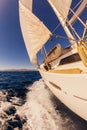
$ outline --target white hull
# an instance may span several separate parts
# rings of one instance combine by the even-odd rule
[[[87,84],[86,86],[87,80],[87,26],[80,17],[80,14],[86,6],[87,4],[87,0],[83,0],[83,2],[79,3],[79,1],[76,5],[74,9],[76,9],[76,13],[75,11],[74,13],[71,7],[72,0],[61,0],[63,1],[55,0],[47,0],[48,2],[51,6],[59,20],[68,37],[68,39],[72,45],[71,47],[61,48],[60,44],[56,46],[50,50],[48,54],[47,55],[44,46],[49,39],[50,41],[52,37],[59,38],[63,38],[64,40],[67,39],[62,36],[59,36],[60,32],[59,31],[57,36],[55,33],[53,35],[50,31],[39,18],[32,12],[33,8],[33,0],[19,0],[19,11],[21,30],[22,30],[23,36],[28,53],[32,64],[37,64],[40,68],[40,72],[44,80],[49,87],[56,96],[66,105],[73,111],[80,116],[86,120],[87,120]],[[38,53],[42,48],[46,56],[42,65],[40,67],[39,65],[37,57]],[[75,21],[78,24],[76,25],[81,26],[81,32],[77,29],[74,29],[74,27],[71,23]],[[68,22],[68,16],[71,12],[72,17],[71,17]],[[83,35],[80,39],[80,35],[77,32],[84,34]],[[59,23],[58,26],[54,29],[53,33],[59,27]],[[80,24],[84,25],[84,33],[83,33],[83,29]],[[81,58],[84,64],[84,66],[81,61],[81,60]],[[49,51],[49,47],[47,44],[48,49]],[[71,31],[70,31],[72,28],[72,34]],[[56,70],[55,72],[52,70]],[[54,39],[56,43],[56,41],[54,38],[53,41]],[[74,37],[73,35],[74,32]]]
[[[87,73],[75,74],[65,74],[55,73],[47,71],[40,70],[40,73],[46,84],[58,99],[59,99],[69,108],[78,115],[84,119],[87,120],[87,83],[86,85],[87,81]],[[82,65],[80,62],[79,65]],[[77,64],[76,62],[75,64]],[[69,66],[70,68],[70,65]]]

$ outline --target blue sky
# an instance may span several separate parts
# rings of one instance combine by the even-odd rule
[[[31,65],[30,65],[28,56],[26,50],[22,37],[20,29],[19,21],[18,10],[18,0],[0,0],[0,69],[6,69],[10,68],[8,69],[15,68],[24,68],[31,67]]]
[[[0,70],[3,69],[21,68],[33,68],[33,67],[30,62],[29,59],[25,46],[22,36],[20,28],[19,20],[18,5],[18,0],[0,0]],[[34,3],[35,8],[34,12],[46,25],[52,32],[57,25],[58,23],[58,21],[51,8],[47,3],[46,0],[35,0],[37,1],[35,5]],[[63,34],[65,35],[63,30],[60,26],[59,30],[60,34],[59,35]],[[54,39],[55,44],[56,42],[64,43],[61,39],[57,40]],[[65,45],[67,45],[69,43],[66,41]]]
[[[30,62],[29,59],[22,36],[20,28],[19,19],[18,4],[18,0],[0,0],[0,70],[3,69],[20,68],[33,68],[33,67]],[[47,24],[50,28],[51,24],[49,24],[49,20],[50,14],[48,9],[48,11],[49,15],[47,19],[47,15],[45,18],[45,14],[47,10],[43,10],[42,8],[42,13],[43,15],[37,12],[40,12],[40,5],[39,7],[37,2],[37,5],[34,6],[37,6],[38,10],[34,10],[34,12],[35,12],[39,15],[41,19],[46,19],[44,20],[46,24]],[[43,7],[47,5],[45,0],[43,0]],[[47,21],[48,19],[48,23]],[[53,30],[53,27],[52,28]]]

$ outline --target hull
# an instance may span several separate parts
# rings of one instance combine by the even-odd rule
[[[75,113],[84,119],[87,120],[87,73],[87,23],[84,23],[87,20],[85,18],[84,22],[83,22],[82,17],[80,18],[78,17],[82,11],[85,12],[85,10],[83,11],[85,8],[87,4],[87,0],[85,0],[79,4],[77,3],[77,8],[75,13],[72,9],[70,9],[72,1],[73,0],[68,0],[68,2],[63,0],[60,2],[60,6],[57,1],[58,0],[52,1],[54,0],[48,0],[48,4],[50,4],[67,35],[68,37],[56,35],[55,33],[51,34],[56,31],[57,28],[58,30],[59,24],[56,27],[52,33],[49,30],[39,18],[32,12],[33,8],[33,0],[30,0],[30,2],[28,5],[28,0],[24,1],[25,0],[19,0],[19,12],[21,29],[22,31],[26,47],[32,64],[37,64],[40,69],[40,74],[41,72],[42,77],[47,85],[56,96],[58,98]],[[57,38],[61,39],[60,38],[70,41],[71,45],[71,47],[62,48],[60,45],[56,45],[53,49],[50,50],[48,54],[45,54],[46,56],[42,65],[40,66],[38,62],[37,56],[39,56],[39,52],[42,48],[45,52],[44,44],[49,40],[52,40],[52,36],[53,37]],[[78,26],[81,26],[81,32],[79,32],[78,28],[76,29],[73,28],[77,26],[71,26],[70,21],[74,23],[75,22],[77,22]],[[67,20],[69,11],[73,14],[69,19],[69,21]],[[57,72],[53,72],[48,70],[57,70]],[[80,39],[80,37],[79,33],[83,34],[83,35]],[[48,51],[51,47],[47,45]],[[82,24],[84,27],[84,33],[83,31]],[[83,61],[84,65],[79,61]],[[53,38],[53,39],[56,43],[56,39]],[[76,19],[79,19],[76,21],[72,21]],[[72,29],[73,33],[70,33]],[[76,30],[78,31],[76,33],[75,29]],[[85,16],[85,15],[86,14],[82,15]]]
[[[86,85],[87,81],[87,74],[65,74],[55,73],[47,71],[39,70],[41,75],[44,80],[46,84],[57,98],[59,99],[69,108],[75,113],[82,118],[86,120],[87,120],[87,83]]]

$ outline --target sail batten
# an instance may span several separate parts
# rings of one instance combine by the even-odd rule
[[[37,64],[37,56],[36,56],[39,50],[40,50],[50,37],[51,33],[45,25],[31,12],[31,8],[29,6],[29,8],[24,4],[21,3],[23,2],[25,1],[23,0],[22,1],[22,2],[20,1],[22,0],[20,0],[19,3],[19,7],[20,23],[22,32],[25,44],[28,54],[30,58],[31,63],[33,64]]]

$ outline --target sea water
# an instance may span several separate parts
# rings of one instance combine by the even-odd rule
[[[76,115],[72,112],[57,99],[48,88],[45,84],[38,71],[28,71],[24,72],[0,72],[0,130],[87,130],[87,122],[82,119]]]

